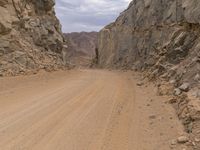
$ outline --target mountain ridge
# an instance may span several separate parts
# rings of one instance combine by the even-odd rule
[[[68,57],[67,58],[70,62],[71,63],[77,66],[83,65],[89,67],[92,63],[93,60],[96,56],[95,49],[97,48],[97,44],[98,38],[97,40],[98,32],[78,32],[66,33],[64,34],[65,40],[66,40],[68,44],[67,53]]]

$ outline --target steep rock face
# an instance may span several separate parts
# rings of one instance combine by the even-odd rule
[[[133,0],[130,4],[127,10],[120,14],[116,21],[102,29],[99,35],[100,66],[133,68],[141,70],[149,69],[152,70],[152,74],[161,75],[170,70],[170,74],[167,74],[168,78],[177,78],[177,80],[192,80],[195,75],[199,73],[200,69],[199,61],[200,53],[200,37],[199,39],[200,20],[199,16],[200,12],[200,2],[195,0]]]
[[[200,114],[199,116],[200,108],[199,100],[200,98],[199,94],[200,84],[200,17],[200,1],[196,0],[133,0],[125,11],[121,13],[115,22],[110,24],[100,31],[98,45],[100,55],[99,66],[106,67],[125,68],[143,71],[152,79],[160,80],[160,82],[157,89],[163,89],[162,83],[176,88],[174,94],[179,96],[171,100],[175,106],[178,114],[184,124],[188,133],[192,133],[199,138],[200,136],[197,132],[200,128]],[[187,91],[182,90],[181,87],[187,85]],[[199,143],[196,147],[200,148]]]
[[[96,56],[95,49],[97,46],[97,39],[98,33],[96,32],[81,32],[79,33],[76,32],[72,33],[68,33],[64,34],[65,40],[66,40],[68,44],[67,53],[67,57],[66,59],[70,61],[70,63],[77,65],[87,65],[85,66],[91,65],[91,63]]]
[[[0,75],[13,75],[22,74],[31,71],[41,69],[45,69],[50,70],[58,68],[63,65],[62,58],[63,44],[64,40],[61,31],[61,27],[59,21],[55,16],[54,8],[55,2],[54,0],[0,0]]]

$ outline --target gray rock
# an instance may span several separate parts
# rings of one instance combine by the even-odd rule
[[[174,95],[177,96],[181,95],[182,91],[178,88],[177,88],[175,89],[174,90]]]
[[[170,84],[175,84],[176,82],[176,80],[170,80],[170,82],[169,80]]]
[[[8,28],[10,27],[0,22],[0,34],[6,34],[10,32],[11,30],[11,28]]]
[[[184,136],[181,136],[177,138],[177,142],[181,144],[185,143],[189,141],[188,137]]]
[[[26,67],[27,61],[26,57],[22,56],[20,57],[16,57],[15,60],[17,63],[18,64],[24,67]]]
[[[200,75],[198,74],[196,74],[194,78],[195,81],[199,81],[200,79]]]
[[[181,90],[185,92],[188,92],[190,88],[190,84],[188,83],[184,83],[178,88]]]
[[[176,145],[177,144],[177,140],[172,140],[171,143],[171,145]]]
[[[5,39],[0,39],[1,42],[0,45],[1,48],[9,48],[10,44],[10,41]]]
[[[197,90],[193,92],[192,95],[197,98],[200,98],[200,90]]]

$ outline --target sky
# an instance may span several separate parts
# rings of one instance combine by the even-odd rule
[[[120,13],[121,12],[127,8],[131,0],[56,0],[56,5],[55,9],[56,11],[56,15],[59,19],[62,25],[62,31],[66,33],[71,32],[75,32],[88,31],[86,32],[94,31],[98,31],[104,27],[106,25],[114,21]]]

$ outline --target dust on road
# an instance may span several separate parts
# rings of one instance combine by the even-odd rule
[[[176,117],[173,109],[167,104],[165,104],[165,98],[156,96],[154,87],[150,84],[147,86],[136,86],[137,78],[130,72],[125,73],[117,71],[97,70],[75,70],[63,72],[47,73],[43,72],[33,76],[5,78],[0,79],[0,150],[159,150],[170,150],[170,141],[177,138],[184,130]],[[182,149],[177,146],[176,150]]]

